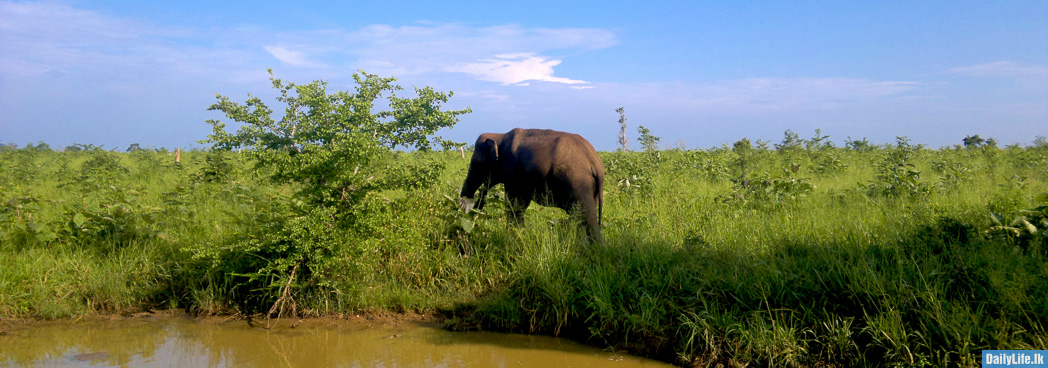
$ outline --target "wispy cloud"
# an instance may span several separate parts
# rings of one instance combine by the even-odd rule
[[[742,114],[746,115],[776,112],[833,110],[844,106],[865,103],[881,98],[905,94],[920,87],[920,83],[908,81],[883,81],[849,78],[766,78],[736,79],[702,83],[698,82],[673,82],[602,86],[602,89],[609,89],[614,91],[612,96],[628,101],[669,109],[716,113]]]
[[[994,62],[953,68],[947,70],[947,73],[975,76],[994,77],[1025,79],[1043,79],[1048,78],[1048,67],[1037,65],[1026,65],[1009,61]]]
[[[203,46],[222,35],[236,32],[230,30],[208,31],[174,27],[165,27],[76,8],[66,4],[54,2],[0,2],[0,69],[0,76],[15,78],[56,77],[100,78],[99,83],[105,83],[115,80],[141,78],[144,74],[150,78],[171,78],[185,80],[191,75],[207,75],[209,80],[216,75],[234,76],[246,66],[253,65],[261,59],[261,55],[238,48],[242,43],[230,43],[232,47]]]
[[[541,56],[530,53],[522,53],[520,54],[505,54],[497,55],[492,59],[483,59],[476,62],[459,64],[445,69],[449,71],[470,74],[481,80],[501,83],[505,85],[515,84],[520,85],[527,81],[539,81],[568,84],[583,84],[589,82],[560,77],[555,77],[553,67],[559,65],[562,61]]]
[[[321,66],[321,65],[308,60],[303,52],[299,51],[289,50],[288,48],[281,46],[265,46],[264,49],[281,62],[296,67],[307,67],[312,68]]]
[[[101,51],[100,45],[126,39],[139,32],[128,32],[133,26],[122,20],[56,3],[22,3],[0,2],[0,19],[4,19],[0,27],[0,67],[7,76],[34,76],[49,72],[67,69],[79,65],[78,61],[91,60],[106,62],[119,62],[111,56],[119,51],[112,48]]]
[[[1038,91],[1041,93],[1048,91],[1048,66],[1038,65],[1032,65],[1008,61],[999,61],[995,62],[952,68],[945,71],[948,74],[963,76],[984,78],[990,80],[1001,80],[1010,82],[1028,91]]]
[[[459,24],[422,24],[406,26],[372,25],[354,29],[334,29],[277,31],[254,27],[187,29],[154,25],[77,8],[63,3],[15,3],[0,2],[0,75],[38,75],[49,72],[75,70],[117,74],[140,71],[158,75],[180,73],[216,74],[239,80],[250,70],[262,70],[271,66],[273,57],[284,66],[282,71],[294,77],[296,68],[307,69],[310,76],[323,78],[346,75],[360,69],[373,73],[400,77],[430,73],[448,73],[448,68],[503,59],[496,55],[527,54],[531,57],[505,59],[501,65],[488,65],[488,72],[466,73],[481,80],[539,80],[563,83],[579,83],[573,79],[555,76],[551,70],[565,60],[541,56],[552,52],[569,54],[614,46],[617,42],[615,34],[607,30],[587,28],[530,28],[513,24],[481,27]]]

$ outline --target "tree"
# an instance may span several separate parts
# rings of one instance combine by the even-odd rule
[[[638,132],[640,135],[639,141],[646,151],[658,151],[658,144],[661,138],[651,134],[650,130],[641,125],[642,126],[638,126]]]
[[[829,140],[830,136],[828,135],[822,135],[821,130],[819,129],[815,129],[815,135],[811,139],[803,141],[806,150],[810,151],[817,150],[824,150],[829,149],[834,147],[834,144]]]
[[[963,139],[963,143],[966,148],[975,148],[983,145],[987,141],[981,137],[977,134],[968,136]]]
[[[784,133],[784,137],[781,144],[775,144],[774,146],[778,151],[783,152],[787,152],[800,149],[805,142],[806,141],[798,136],[800,135],[790,130],[786,130]]]
[[[737,161],[739,168],[740,175],[739,176],[740,180],[745,179],[747,175],[747,166],[752,161],[753,151],[751,141],[747,138],[743,138],[740,140],[735,142],[732,147],[732,151],[738,156]]]
[[[853,139],[849,136],[845,145],[845,149],[862,152],[872,151],[873,147],[865,136],[862,140]]]
[[[628,151],[628,138],[626,134],[627,128],[626,123],[626,119],[624,107],[620,107],[614,110],[620,114],[619,123],[621,127],[618,137],[618,141],[621,146],[622,153]]]
[[[227,132],[224,124],[217,120],[208,120],[214,131],[203,143],[211,143],[214,150],[243,150],[256,157],[258,166],[271,170],[274,180],[302,184],[301,194],[318,204],[348,205],[369,190],[391,188],[411,181],[412,170],[393,170],[376,164],[398,147],[427,150],[438,144],[447,148],[455,143],[433,135],[439,129],[452,126],[458,122],[458,116],[472,111],[468,108],[460,110],[444,110],[442,105],[454,94],[434,91],[431,87],[415,88],[416,98],[398,97],[395,92],[402,90],[394,78],[385,78],[363,72],[352,76],[357,85],[354,91],[327,92],[327,82],[318,80],[302,86],[275,78],[269,69],[271,85],[281,93],[277,100],[285,105],[283,117],[277,120],[271,117],[273,110],[258,97],[250,96],[243,105],[231,101],[228,97],[217,95],[218,102],[208,108],[223,112],[228,117],[244,125],[234,133]],[[388,93],[387,103],[391,110],[374,112],[376,100]]]
[[[1048,148],[1048,137],[1042,136],[1044,135],[1040,135],[1035,137],[1035,139],[1032,144],[1032,147],[1037,148]]]

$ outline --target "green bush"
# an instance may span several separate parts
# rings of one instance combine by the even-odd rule
[[[239,234],[221,241],[220,245],[191,249],[197,259],[212,259],[215,274],[245,278],[238,285],[242,295],[257,295],[261,304],[272,303],[277,310],[295,310],[294,295],[311,287],[327,287],[326,279],[314,277],[330,268],[329,263],[341,258],[355,259],[368,250],[360,245],[374,233],[368,226],[371,216],[383,216],[369,207],[370,196],[380,191],[429,188],[442,168],[441,163],[429,161],[409,166],[395,160],[400,154],[391,151],[399,145],[427,151],[435,144],[451,147],[454,143],[431,135],[439,129],[453,126],[470,109],[445,111],[441,108],[451,95],[428,88],[415,88],[416,98],[397,97],[396,91],[401,90],[393,78],[383,78],[362,72],[354,75],[356,90],[328,94],[323,80],[300,86],[271,77],[273,87],[280,92],[279,102],[285,105],[285,115],[278,121],[271,117],[272,110],[259,98],[252,97],[242,106],[221,95],[211,108],[244,125],[235,133],[225,132],[225,124],[210,119],[214,132],[204,143],[211,143],[215,149],[243,149],[256,161],[256,169],[277,183],[290,184],[295,188],[294,200],[254,202],[274,207],[255,209],[253,217],[236,220],[238,224],[252,223],[246,234]],[[230,169],[219,156],[211,155],[201,177],[207,179],[221,179]],[[391,110],[373,112],[376,99],[386,93]]]

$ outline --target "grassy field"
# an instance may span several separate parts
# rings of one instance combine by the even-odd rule
[[[203,314],[325,315],[371,310],[438,310],[452,317],[452,326],[560,335],[683,364],[705,366],[719,363],[785,366],[978,365],[981,349],[1048,349],[1048,170],[1048,145],[928,149],[904,139],[880,147],[853,140],[844,148],[831,146],[817,136],[813,139],[787,140],[773,147],[745,140],[713,149],[601,153],[607,169],[604,220],[605,247],[588,245],[577,223],[560,210],[531,205],[524,226],[506,225],[498,193],[485,212],[458,212],[455,201],[469,161],[456,152],[396,152],[382,159],[391,166],[411,161],[429,169],[405,175],[431,178],[394,190],[363,191],[350,209],[337,212],[301,197],[295,184],[277,184],[247,156],[233,152],[184,151],[177,163],[173,151],[147,150],[119,153],[92,148],[57,153],[42,145],[0,152],[0,317],[65,318],[94,313],[119,313],[154,308],[181,308]]]

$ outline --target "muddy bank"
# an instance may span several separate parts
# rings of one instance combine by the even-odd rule
[[[241,321],[250,326],[266,329],[273,328],[312,328],[323,327],[368,328],[382,326],[391,326],[408,323],[426,327],[443,328],[448,318],[440,314],[410,312],[398,313],[379,311],[340,315],[314,316],[295,318],[268,318],[258,315],[199,315],[172,309],[168,310],[91,314],[69,319],[50,320],[21,317],[0,318],[0,336],[13,332],[36,327],[68,324],[73,323],[93,323],[127,321],[140,321],[174,319],[186,319],[203,324],[218,324]]]
[[[0,353],[0,365],[31,366],[45,365],[84,366],[99,365],[140,366],[184,366],[225,365],[259,367],[294,366],[395,366],[420,367],[561,366],[664,367],[669,365],[653,360],[606,351],[569,340],[544,336],[481,332],[456,332],[445,330],[443,317],[417,313],[371,313],[345,316],[270,320],[232,316],[193,317],[175,310],[127,315],[89,316],[73,320],[36,321],[7,319],[0,321],[0,344],[5,348]]]

